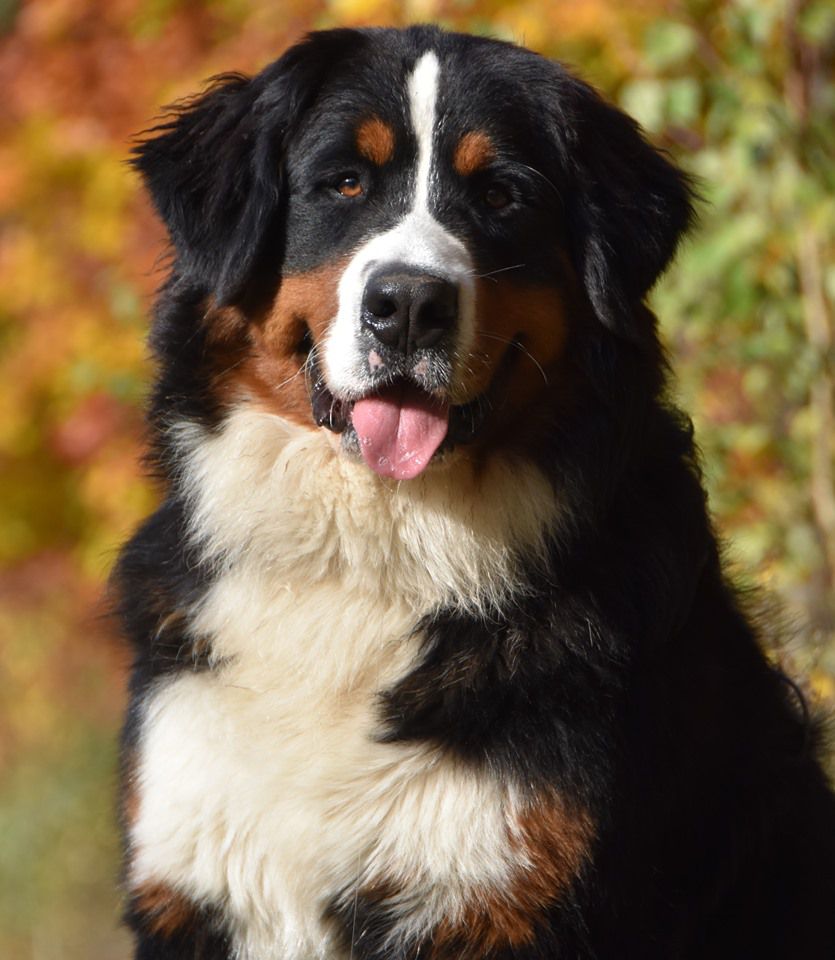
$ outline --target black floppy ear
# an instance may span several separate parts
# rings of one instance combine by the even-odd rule
[[[359,33],[340,29],[309,36],[252,79],[235,73],[216,78],[205,93],[173,108],[171,118],[150,131],[150,135],[134,149],[132,162],[142,175],[157,210],[166,225],[176,252],[176,271],[189,282],[213,293],[220,304],[232,302],[241,292],[263,248],[270,229],[280,215],[283,194],[282,157],[303,114],[315,98],[326,75],[349,43],[362,42]]]
[[[557,131],[568,176],[565,200],[576,265],[596,314],[607,327],[631,340],[642,340],[645,331],[635,329],[635,309],[672,259],[680,239],[694,220],[693,191],[689,178],[646,141],[637,123],[618,109],[606,103],[590,86],[562,72],[559,85]]]
[[[238,74],[216,78],[206,92],[174,108],[172,118],[150,131],[151,135],[134,150],[133,165],[141,172],[155,206],[169,232],[177,257],[177,269],[190,280],[213,291],[222,301],[233,296],[251,262],[277,200],[277,185],[256,184],[254,105],[257,97],[252,80]]]

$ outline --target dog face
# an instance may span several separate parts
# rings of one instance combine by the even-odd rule
[[[571,353],[578,338],[614,336],[638,345],[654,336],[635,308],[671,256],[691,213],[685,178],[644,142],[633,123],[557,66],[527,51],[496,42],[416,27],[408,31],[336,31],[313,35],[253,79],[227,77],[138,148],[136,160],[176,245],[176,281],[204,299],[200,357],[207,402],[216,418],[236,404],[255,403],[287,419],[340,436],[339,448],[382,476],[408,480],[456,450],[487,451],[525,436],[542,406],[552,410],[575,378]]]

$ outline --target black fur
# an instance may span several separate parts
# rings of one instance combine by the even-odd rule
[[[633,122],[560,67],[508,45],[421,28],[408,31],[336,31],[312,36],[253,79],[226,77],[156,130],[137,151],[136,163],[172,236],[176,263],[160,302],[152,341],[161,370],[151,410],[155,462],[166,486],[166,502],[126,548],[115,575],[126,630],[137,654],[125,750],[137,739],[137,705],[148,685],[174,670],[207,669],[204,653],[176,616],[206,591],[214,576],[184,544],[187,507],[167,427],[184,419],[217,426],[225,412],[210,388],[214,358],[201,320],[207,297],[247,307],[274,291],[283,273],[307,270],[332,260],[400,215],[395,175],[388,200],[351,222],[315,192],[306,193],[331,146],[328,117],[370,101],[394,126],[400,122],[394,74],[431,46],[442,51],[450,78],[441,95],[486,124],[512,160],[524,157],[529,173],[516,172],[516,187],[530,202],[519,218],[481,223],[454,186],[441,187],[434,212],[444,225],[471,245],[484,272],[524,258],[523,279],[534,282],[559,272],[552,241],[563,241],[583,286],[588,314],[572,328],[568,350],[576,384],[572,396],[530,416],[538,441],[532,455],[551,479],[572,521],[552,536],[547,564],[532,565],[512,605],[482,617],[439,608],[414,627],[424,642],[424,657],[399,684],[381,693],[380,712],[387,741],[429,740],[471,767],[533,793],[553,787],[592,813],[599,830],[592,861],[563,900],[541,919],[536,943],[494,951],[490,960],[740,960],[824,960],[835,955],[835,804],[815,754],[818,740],[792,689],[764,658],[755,629],[721,570],[689,424],[665,399],[666,366],[645,297],[694,218],[688,179],[646,143]],[[327,906],[355,960],[411,960],[436,956],[430,942],[410,942],[395,954],[383,947],[389,919],[386,904],[366,897]],[[230,947],[211,919],[166,941],[131,908],[142,960],[227,960]],[[393,162],[405,172],[412,158],[407,150]]]
[[[263,246],[279,216],[285,185],[281,176],[283,156],[307,107],[312,103],[333,62],[337,62],[348,46],[353,50],[360,41],[352,31],[334,31],[312,35],[253,79],[235,74],[218,77],[206,93],[178,107],[169,120],[148,132],[154,135],[140,143],[135,152],[134,165],[142,174],[159,213],[167,226],[178,257],[176,276],[214,294],[221,304],[235,299],[263,251]]]

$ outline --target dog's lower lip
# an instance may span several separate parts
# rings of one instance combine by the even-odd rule
[[[327,386],[322,376],[318,374],[313,378],[310,393],[312,415],[317,426],[325,427],[335,433],[343,433],[350,421],[351,403],[336,398]]]

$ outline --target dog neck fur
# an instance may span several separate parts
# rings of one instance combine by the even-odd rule
[[[325,430],[311,431],[244,405],[232,411],[217,434],[193,424],[181,424],[174,432],[185,463],[181,483],[191,504],[191,536],[206,560],[222,569],[246,569],[251,576],[290,583],[340,585],[378,604],[390,601],[406,604],[416,618],[443,604],[482,613],[499,610],[518,586],[519,560],[545,556],[548,535],[556,520],[557,506],[552,486],[533,464],[509,456],[495,455],[478,467],[464,451],[454,452],[415,480],[399,484],[375,475],[362,462],[340,453]]]

